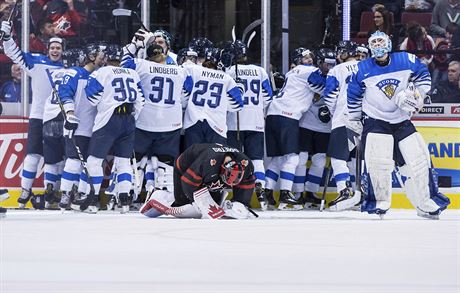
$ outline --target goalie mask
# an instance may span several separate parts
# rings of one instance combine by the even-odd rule
[[[388,35],[383,32],[379,31],[377,31],[372,34],[368,40],[369,48],[373,57],[379,58],[390,52],[392,47],[392,43]]]
[[[244,166],[240,163],[236,161],[232,158],[231,160],[225,163],[221,166],[221,172],[220,176],[224,183],[230,186],[234,186],[239,184],[241,181],[244,175]]]

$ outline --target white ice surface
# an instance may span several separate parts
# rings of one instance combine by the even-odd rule
[[[6,218],[0,220],[0,293],[25,292],[43,293],[84,292],[107,293],[130,292],[265,292],[431,292],[460,292],[460,211],[445,211],[438,222],[417,217],[414,210],[391,210],[383,221],[376,216],[353,212],[330,213],[313,211],[283,212],[273,211],[262,213],[259,219],[242,221],[232,220],[202,220],[165,218],[149,219],[135,213],[121,215],[114,212],[101,212],[96,215],[67,212],[63,214],[53,211],[21,211],[9,210]]]

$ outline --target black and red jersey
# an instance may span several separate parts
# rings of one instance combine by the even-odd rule
[[[189,148],[179,156],[175,162],[175,170],[180,173],[180,177],[182,190],[188,198],[194,198],[192,193],[206,186],[212,192],[221,190],[225,188],[232,188],[224,183],[220,177],[222,165],[226,156],[230,155],[232,159],[239,162],[244,166],[245,170],[242,181],[237,185],[233,186],[233,191],[234,199],[240,201],[245,204],[248,204],[253,192],[255,184],[254,168],[250,159],[244,154],[238,151],[238,149],[219,144],[195,144]]]

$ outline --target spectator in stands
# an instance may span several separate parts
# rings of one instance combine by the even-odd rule
[[[433,37],[445,37],[447,24],[448,25],[453,22],[458,24],[460,21],[460,0],[438,0],[433,9],[430,30]]]
[[[448,72],[448,80],[439,82],[439,83],[429,94],[431,98],[432,103],[460,103],[460,90],[459,86],[460,76],[460,62],[455,60],[449,63]]]
[[[434,68],[432,72],[432,89],[434,89],[440,81],[447,81],[447,69],[449,64],[449,60],[451,60],[452,54],[440,54],[444,50],[449,50],[453,48],[453,36],[458,34],[460,26],[455,23],[450,23],[446,28],[446,38],[437,38],[435,49],[438,53],[434,55],[433,62]]]
[[[415,21],[412,21],[406,24],[406,34],[407,36],[401,44],[400,46],[400,50],[414,51],[419,50],[424,50],[431,51],[435,49],[435,44],[433,38],[427,34],[425,28]],[[421,53],[417,53],[416,56],[422,60],[420,61],[429,67],[433,59],[433,55],[429,54]]]
[[[76,9],[74,5],[74,0],[52,0],[43,7],[47,18],[51,19],[56,30],[57,36],[66,38],[73,37],[77,36],[79,31],[80,26],[83,22],[83,18],[80,14]]]
[[[12,79],[4,83],[0,88],[0,101],[5,102],[12,103],[21,102],[21,76],[22,70],[19,64],[13,64],[11,67],[11,75]]]
[[[378,30],[383,32],[387,34],[390,38],[394,49],[398,43],[399,34],[395,28],[390,12],[384,6],[380,5],[376,5],[373,10],[374,10],[374,28],[368,32],[368,38],[373,33]]]
[[[404,4],[404,0],[352,0],[351,7],[351,31],[359,31],[360,19],[361,13],[364,11],[371,11],[375,4],[381,4],[385,6],[389,11],[393,13],[395,22],[399,24],[401,11],[403,10]]]
[[[49,39],[56,36],[56,31],[53,25],[53,21],[49,19],[43,19],[39,21],[37,28],[37,33],[31,35],[29,47],[30,51],[39,53],[46,54],[48,49],[46,45]]]
[[[405,11],[412,12],[431,12],[436,2],[437,1],[431,0],[405,0],[405,6],[404,4]]]

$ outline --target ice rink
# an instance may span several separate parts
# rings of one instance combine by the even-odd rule
[[[23,292],[45,293],[82,292],[182,292],[265,292],[431,292],[460,292],[460,210],[450,210],[442,214],[439,221],[427,220],[417,217],[414,210],[391,210],[383,221],[376,216],[353,212],[336,213],[311,211],[272,211],[260,213],[260,218],[252,220],[183,220],[171,218],[148,219],[137,213],[123,215],[103,211],[95,215],[70,212],[48,211],[25,211],[9,210],[6,218],[0,219],[1,257],[0,293]]]

